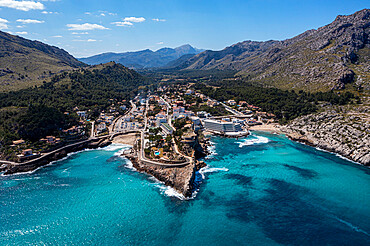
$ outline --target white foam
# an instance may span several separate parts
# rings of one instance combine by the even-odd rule
[[[356,226],[355,226],[349,222],[341,219],[337,217],[333,217],[337,220],[342,223],[346,225],[357,232],[359,232],[363,233],[367,235],[370,235],[365,231],[363,230]]]
[[[210,154],[205,157],[205,159],[211,159],[215,156],[219,154],[216,151],[216,146],[214,142],[209,141],[210,145],[207,148],[207,149]]]
[[[111,151],[120,150],[124,148],[129,148],[133,147],[131,145],[123,144],[112,144],[107,146],[99,149],[106,151]]]
[[[133,164],[129,159],[125,158],[125,162],[126,161],[124,166],[127,168],[131,169],[135,171],[137,170],[133,165]]]
[[[230,170],[224,167],[220,168],[213,167],[209,167],[207,164],[207,166],[200,169],[199,172],[202,176],[202,179],[205,179],[205,175],[203,174],[208,173],[210,173],[222,171],[228,172]]]
[[[243,142],[235,142],[238,143],[240,148],[247,146],[259,144],[265,144],[269,142],[270,140],[268,138],[260,136],[250,135],[254,137],[254,138],[249,139],[251,138],[242,139]]]
[[[178,192],[173,188],[169,186],[166,186],[161,182],[157,180],[156,180],[157,182],[155,186],[156,187],[160,189],[161,194],[165,195],[169,197],[173,197],[177,198],[181,200],[187,200],[187,198],[185,196]]]
[[[337,153],[335,153],[328,151],[324,149],[322,149],[318,147],[314,147],[316,150],[328,153],[336,156],[340,158],[353,163],[358,165],[363,166],[361,163],[354,161]],[[305,144],[303,144],[305,143],[297,142],[299,143],[306,146],[310,146]]]

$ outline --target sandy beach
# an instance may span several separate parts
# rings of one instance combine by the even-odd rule
[[[125,144],[132,145],[133,146],[137,138],[137,133],[131,133],[129,134],[121,135],[114,137],[115,138],[111,141],[114,143]]]
[[[265,124],[261,125],[258,125],[252,126],[248,129],[251,130],[260,131],[264,131],[274,133],[280,133],[278,134],[282,133],[278,126],[280,126],[277,124]]]

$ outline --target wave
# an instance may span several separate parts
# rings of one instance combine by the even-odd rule
[[[210,173],[222,171],[228,172],[230,170],[224,167],[220,168],[213,167],[208,166],[201,168],[199,171],[200,175],[201,173],[202,179],[205,179],[205,173]]]
[[[209,143],[211,144],[207,147],[207,150],[210,154],[205,157],[205,159],[211,159],[215,156],[219,154],[216,151],[216,147],[215,143],[210,141]]]
[[[265,144],[269,142],[270,140],[266,137],[251,135],[251,136],[255,137],[251,139],[250,138],[244,139],[241,140],[244,142],[235,142],[238,143],[240,148],[247,146],[259,144]]]
[[[356,226],[355,226],[349,222],[341,219],[337,217],[334,217],[336,220],[346,225],[352,229],[357,232],[363,233],[369,236],[369,234],[365,231]]]
[[[343,156],[337,153],[326,150],[319,147],[313,147],[314,148],[319,151],[328,153],[336,156],[342,159],[353,163],[361,166],[365,166],[360,163]],[[308,145],[304,144],[306,143],[297,142],[299,143],[306,146],[312,147],[312,146]]]
[[[112,144],[102,148],[98,148],[98,149],[106,151],[111,151],[120,150],[124,148],[129,149],[127,148],[132,148],[132,146],[131,145],[123,144],[119,144],[116,143]]]
[[[161,194],[163,194],[169,197],[174,197],[179,199],[180,200],[186,200],[190,199],[185,197],[185,196],[178,192],[173,188],[169,186],[165,186],[164,184],[156,184],[155,187],[159,188],[161,192]]]

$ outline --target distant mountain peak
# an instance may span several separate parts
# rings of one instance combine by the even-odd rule
[[[109,62],[110,61],[115,61],[124,65],[130,67],[138,69],[145,68],[158,67],[162,67],[170,62],[175,60],[185,55],[190,55],[188,54],[196,55],[204,50],[197,49],[188,44],[187,44],[174,48],[165,47],[154,51],[147,49],[133,52],[117,53],[105,53],[85,58],[80,58],[80,60],[88,64],[92,65]]]

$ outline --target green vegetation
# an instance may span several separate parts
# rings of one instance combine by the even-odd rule
[[[221,87],[217,88],[204,84],[199,84],[195,85],[195,89],[200,91],[205,94],[220,101],[225,101],[231,99],[238,101],[247,101],[248,103],[261,108],[263,110],[275,114],[282,124],[301,115],[306,115],[317,111],[318,109],[317,105],[319,101],[322,101],[330,103],[334,105],[343,105],[352,102],[352,99],[355,98],[353,94],[349,92],[339,95],[331,91],[327,92],[310,93],[301,91],[298,94],[293,91],[286,91],[274,88],[264,88],[256,86],[240,81],[224,81],[216,84]]]
[[[54,76],[51,81],[38,87],[6,93],[0,93],[0,146],[8,145],[13,140],[23,138],[33,142],[50,134],[54,134],[75,124],[78,118],[74,110],[76,107],[80,110],[87,110],[91,118],[98,116],[102,110],[108,109],[111,105],[134,97],[137,93],[137,87],[140,85],[147,85],[150,81],[145,79],[136,72],[125,67],[111,62],[110,64],[93,67],[89,69],[82,69],[68,73],[66,72]]]
[[[0,31],[0,62],[1,66],[0,71],[0,92],[11,91],[42,85],[43,81],[49,81],[52,76],[61,71],[69,71],[75,68],[86,66],[77,60],[65,51],[56,47],[47,45],[37,41],[32,41]]]

